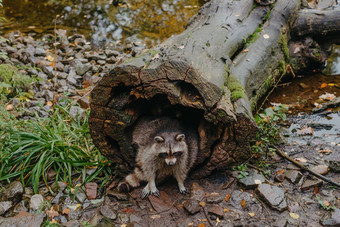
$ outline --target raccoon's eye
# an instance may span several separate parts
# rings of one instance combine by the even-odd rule
[[[159,156],[158,157],[163,159],[167,157],[167,154],[165,153],[161,153],[157,155]]]
[[[179,157],[184,153],[182,152],[175,152],[174,155],[175,157]]]

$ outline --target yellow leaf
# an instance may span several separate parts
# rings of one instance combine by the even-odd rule
[[[205,223],[201,223],[196,226],[198,227],[205,227]]]
[[[204,202],[200,202],[199,205],[203,207],[207,206],[206,205]]]
[[[48,61],[53,62],[54,61],[54,57],[50,55],[49,54],[46,58]]]
[[[230,210],[226,208],[224,208],[224,212],[229,212]]]
[[[289,213],[290,217],[294,219],[299,219],[300,215],[299,217],[299,214],[295,213],[291,213],[293,212]]]
[[[251,213],[247,213],[252,217],[256,216],[255,215],[255,213],[253,212]]]
[[[333,87],[336,85],[333,83],[329,83],[328,86]]]
[[[228,194],[225,196],[225,201],[228,202],[231,196],[232,195]]]

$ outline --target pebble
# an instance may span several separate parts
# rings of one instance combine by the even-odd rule
[[[183,207],[192,215],[198,213],[201,209],[199,202],[199,201],[192,199],[191,200],[187,200],[183,203]]]
[[[259,184],[261,184],[265,182],[265,178],[262,175],[252,171],[252,172],[249,173],[249,175],[240,179],[238,179],[238,182],[247,189],[253,189],[257,188]]]
[[[324,175],[328,173],[329,169],[330,168],[326,165],[316,165],[318,166],[314,166],[311,170],[319,174]]]
[[[302,173],[296,170],[287,170],[284,174],[285,178],[289,180],[291,183],[295,184],[299,182],[302,177]]]
[[[281,212],[287,209],[287,204],[285,196],[284,190],[276,186],[272,186],[268,184],[260,184],[256,190],[257,195],[258,194],[260,198],[264,200],[271,208]]]
[[[23,194],[23,187],[21,182],[18,181],[14,181],[12,182],[6,186],[2,194],[3,201],[4,200],[9,200],[14,198],[15,197],[19,196]]]
[[[316,180],[312,180],[308,179],[306,180],[305,180],[301,187],[302,192],[303,191],[306,191],[312,189],[314,189],[316,187],[320,187],[323,183],[323,181],[318,179]]]
[[[11,201],[4,201],[0,202],[0,215],[2,215],[6,213],[13,205],[13,202]]]
[[[116,213],[113,211],[109,205],[105,205],[101,207],[100,211],[103,216],[108,218],[112,220],[115,220],[117,217]]]
[[[208,213],[212,214],[220,218],[223,218],[224,214],[224,209],[222,207],[218,206],[212,206],[214,207],[210,207],[208,210]]]
[[[36,194],[32,196],[30,202],[30,209],[35,210],[41,209],[42,207],[42,205],[44,200],[43,196],[39,194]]]

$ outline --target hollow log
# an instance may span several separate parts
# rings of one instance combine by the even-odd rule
[[[180,34],[171,37],[161,44],[131,59],[126,60],[106,74],[92,92],[91,99],[90,131],[95,145],[116,164],[118,174],[131,171],[135,163],[136,152],[131,145],[131,135],[137,121],[143,116],[168,116],[177,118],[197,131],[199,136],[199,152],[193,176],[205,176],[218,169],[225,169],[250,157],[250,148],[255,139],[256,126],[252,113],[257,102],[264,93],[274,84],[276,79],[285,71],[284,67],[290,58],[287,44],[289,37],[289,27],[297,17],[300,5],[298,0],[280,0],[273,4],[258,5],[252,0],[212,0],[203,6],[197,15],[191,19],[186,30]]]

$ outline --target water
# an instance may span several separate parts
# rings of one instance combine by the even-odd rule
[[[333,47],[332,53],[331,54],[327,60],[325,68],[323,71],[324,74],[329,75],[340,75],[340,45],[338,45],[334,44]]]
[[[136,42],[142,42],[150,46],[158,43],[169,37],[173,34],[179,33],[184,30],[189,19],[196,14],[199,8],[206,1],[202,0],[185,0],[181,1],[175,0],[128,0],[116,7],[111,4],[112,0],[7,0],[3,0],[3,8],[0,12],[0,16],[6,17],[9,21],[0,25],[2,27],[1,32],[6,33],[14,30],[18,30],[24,32],[34,32],[40,34],[49,32],[53,32],[55,26],[58,28],[65,29],[70,33],[80,33],[90,38],[93,43],[98,44],[104,44],[110,41],[128,40]]]

